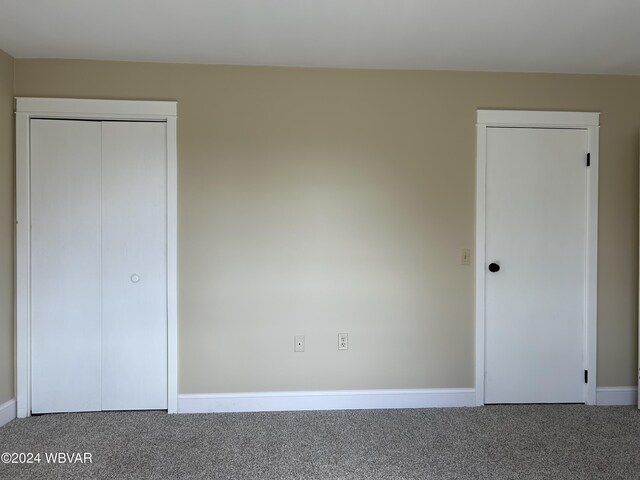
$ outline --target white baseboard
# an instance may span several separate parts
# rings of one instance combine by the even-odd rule
[[[12,399],[0,405],[0,427],[8,423],[16,418],[16,403],[15,399]]]
[[[375,409],[454,407],[476,407],[475,388],[450,388],[445,389],[368,390],[338,391],[261,392],[249,393],[189,394],[180,394],[178,398],[178,413],[241,412],[323,410]],[[638,387],[599,387],[597,389],[596,404],[600,406],[627,405],[638,405]],[[12,399],[0,405],[0,427],[8,423],[16,418],[16,400]]]
[[[638,405],[638,387],[598,387],[596,391],[596,404],[600,406],[627,405]]]
[[[178,398],[178,413],[234,412],[281,411],[314,410],[381,409],[449,407],[475,406],[475,389],[463,388],[445,389],[370,390],[336,391],[262,392],[248,393],[194,394],[181,394]]]

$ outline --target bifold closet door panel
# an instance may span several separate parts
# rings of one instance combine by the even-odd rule
[[[101,410],[101,243],[100,204],[101,122],[50,120],[31,120],[30,192],[31,200],[31,335],[32,413],[38,413]]]
[[[136,409],[163,409],[167,407],[167,346],[166,219],[166,127],[164,123],[123,122],[103,122],[102,127],[102,261],[103,265],[102,338],[102,406],[103,410]]]

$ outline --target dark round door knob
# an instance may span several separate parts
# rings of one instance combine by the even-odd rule
[[[489,271],[493,273],[497,272],[500,270],[500,266],[496,263],[490,263],[488,267]]]

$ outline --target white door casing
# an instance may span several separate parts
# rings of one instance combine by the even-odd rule
[[[598,114],[561,112],[484,111],[478,112],[477,138],[476,279],[476,403],[584,402],[595,405],[597,217]],[[492,262],[500,263],[500,272],[489,273],[488,266]],[[584,384],[582,369],[589,371],[589,383]],[[554,240],[549,242],[548,234],[554,234]],[[591,166],[586,166],[588,152]]]
[[[22,418],[31,414],[32,346],[32,321],[31,276],[32,260],[30,227],[31,218],[30,163],[31,120],[36,119],[111,120],[161,122],[165,130],[166,164],[166,287],[166,382],[166,407],[169,413],[177,413],[177,287],[176,283],[177,263],[177,189],[176,102],[121,101],[37,98],[17,98],[16,123],[16,198],[17,205],[16,232],[16,303],[17,387],[16,397],[18,417]]]

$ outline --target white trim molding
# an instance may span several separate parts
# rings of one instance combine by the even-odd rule
[[[16,112],[27,112],[34,116],[50,118],[72,118],[113,119],[125,119],[130,120],[134,119],[163,121],[170,117],[177,117],[177,102],[171,101],[145,101],[123,100],[85,99],[26,97],[16,97]]]
[[[627,387],[598,387],[596,395],[596,404],[599,406],[620,406],[637,405],[638,401],[638,387],[634,386]]]
[[[15,419],[17,415],[16,408],[16,399],[12,399],[7,401],[0,405],[0,428]]]
[[[585,304],[584,368],[589,371],[585,394],[585,404],[596,405],[597,288],[598,192],[599,151],[599,112],[525,111],[499,110],[477,110],[476,199],[476,269],[475,273],[476,287],[475,292],[476,356],[475,380],[476,405],[484,405],[485,357],[485,291],[486,257],[485,247],[486,233],[486,145],[487,129],[493,127],[536,128],[566,128],[585,129],[588,135],[588,150],[591,162],[587,172],[587,216]]]
[[[328,410],[420,408],[449,407],[466,407],[475,406],[475,390],[468,388],[451,388],[447,389],[364,390],[336,391],[304,391],[200,394],[179,394],[178,413],[244,412],[275,411]]]
[[[166,123],[167,139],[167,306],[168,318],[167,329],[168,351],[167,386],[168,413],[177,413],[178,408],[177,353],[177,139],[176,134],[177,116],[177,101],[140,101],[17,97],[16,102],[16,334],[17,417],[22,418],[31,415],[31,361],[30,272],[30,122],[31,118],[158,121]]]
[[[599,125],[599,113],[595,112],[536,111],[515,110],[477,110],[477,124],[482,124],[495,127],[530,127],[561,128],[587,128]]]

